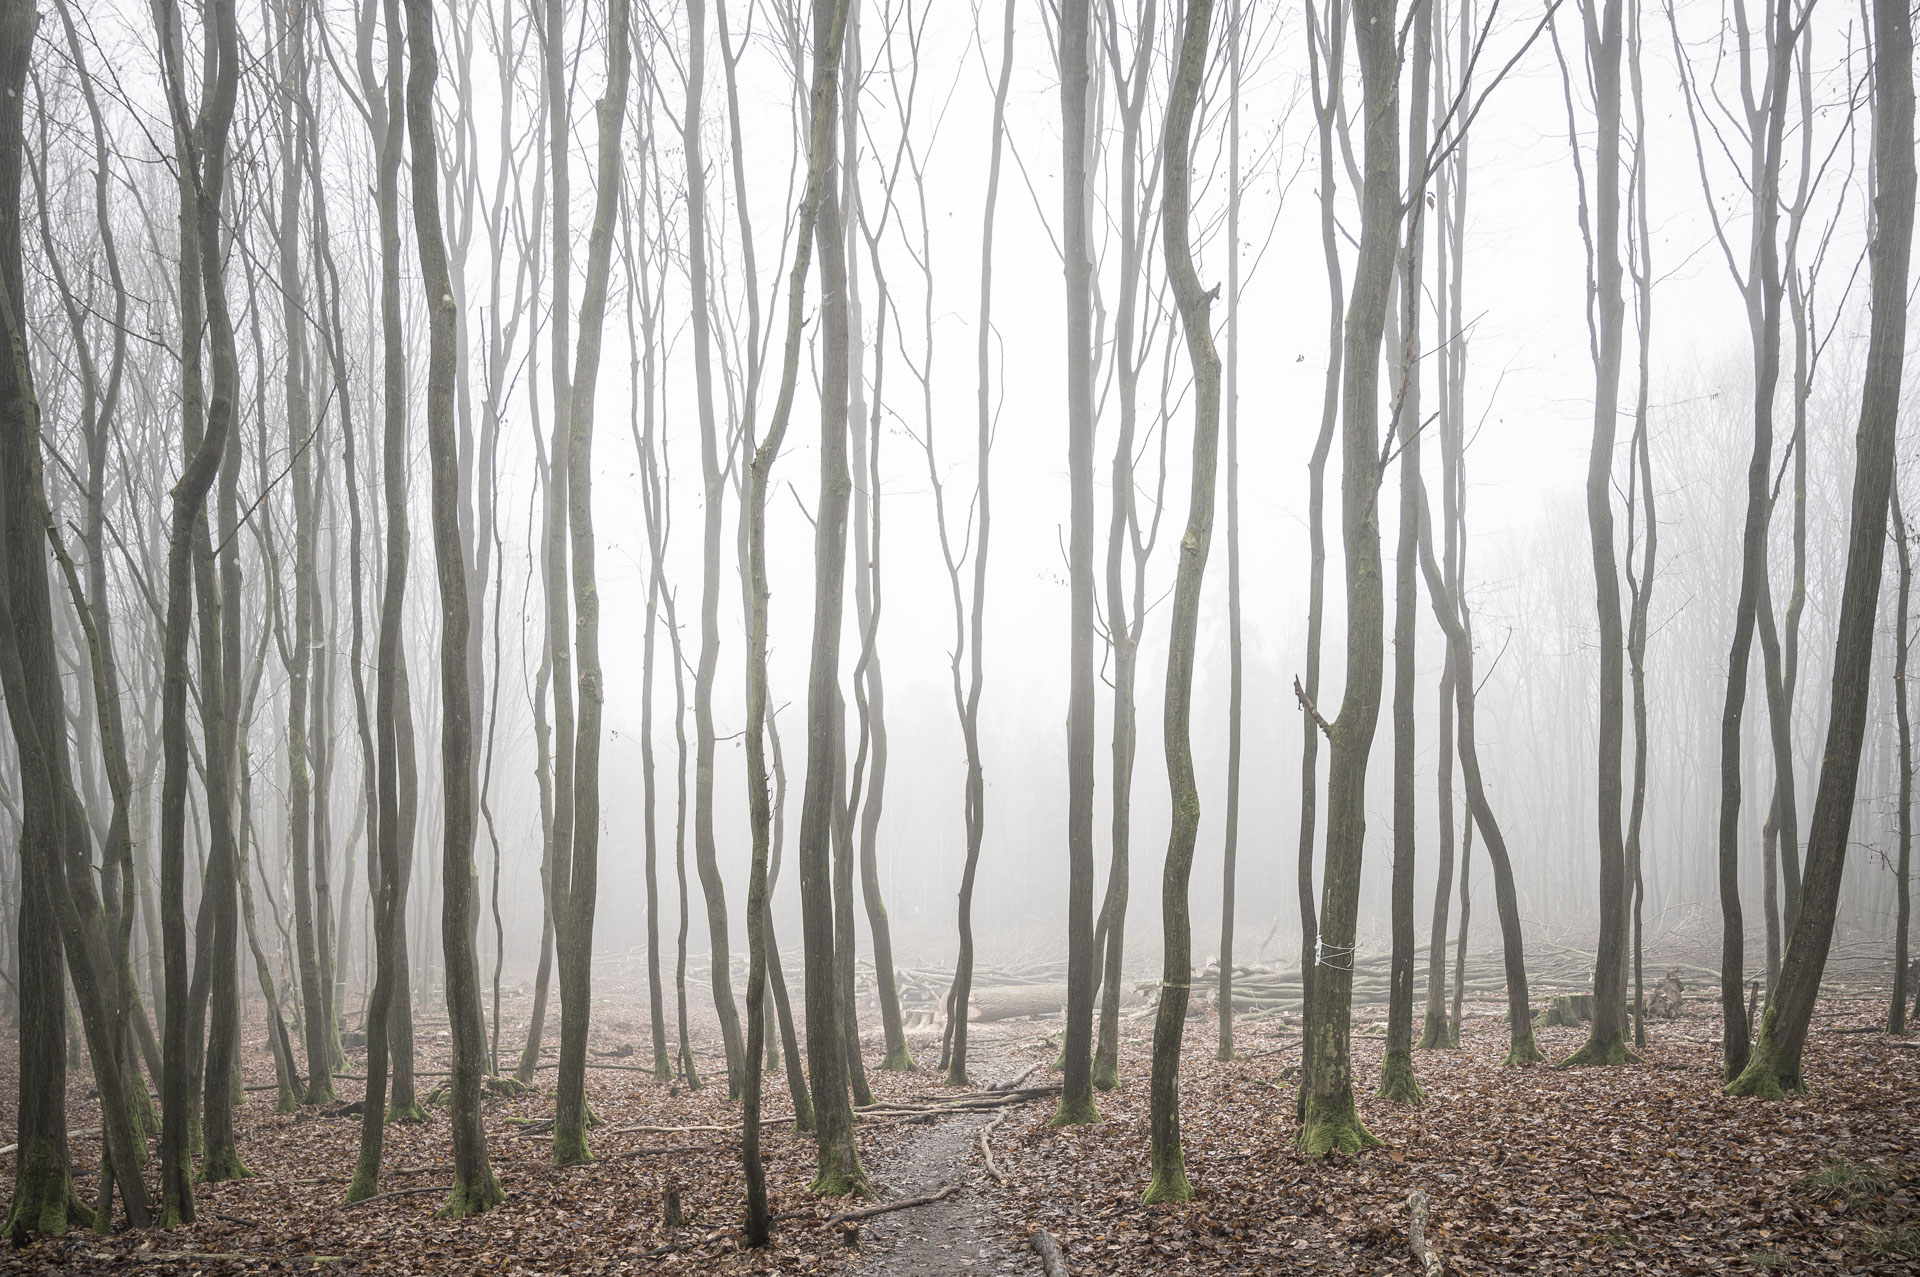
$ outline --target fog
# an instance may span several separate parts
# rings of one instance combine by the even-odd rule
[[[1593,435],[1586,262],[1569,128],[1590,181],[1596,162],[1577,15],[1559,25],[1573,66],[1573,100],[1537,11],[1493,9],[1473,86],[1463,331],[1436,335],[1465,349],[1466,593],[1475,618],[1481,755],[1530,935],[1591,948],[1599,908],[1596,819],[1598,633],[1582,490]],[[851,235],[859,399],[878,425],[878,662],[889,738],[877,861],[901,964],[950,968],[964,847],[964,753],[951,661],[956,601],[942,558],[933,479],[957,555],[981,552],[974,484],[983,193],[999,50],[997,8],[868,0],[859,7],[858,121],[849,159],[864,227]],[[1660,498],[1648,653],[1646,927],[1652,953],[1709,954],[1717,937],[1718,734],[1737,590],[1753,387],[1745,312],[1715,226],[1744,255],[1748,217],[1737,143],[1718,142],[1735,73],[1715,66],[1719,6],[1647,11],[1645,156],[1654,304],[1647,428]],[[674,602],[688,757],[676,749],[676,678],[663,604],[650,694],[664,961],[679,923],[673,851],[682,827],[692,910],[690,961],[707,950],[692,824],[704,517],[683,154],[687,16],[677,4],[637,13],[625,175],[597,401],[592,500],[605,691],[595,952],[643,953],[646,942],[644,653],[656,566],[649,549],[641,433],[651,421],[664,485],[659,587]],[[1202,92],[1194,172],[1198,274],[1219,283],[1238,252],[1241,290],[1212,308],[1237,322],[1238,530],[1244,614],[1244,753],[1237,886],[1241,962],[1295,962],[1302,711],[1292,687],[1306,666],[1308,463],[1329,363],[1320,191],[1304,17],[1297,6],[1246,6],[1238,148],[1240,242],[1229,243],[1225,61],[1216,60]],[[546,591],[538,575],[545,436],[554,419],[536,13],[468,6],[443,11],[443,209],[456,242],[463,449],[496,430],[495,549],[481,624],[482,700],[476,705],[485,811],[476,846],[481,971],[491,972],[496,879],[508,982],[531,979],[542,926],[536,703]],[[1062,160],[1052,11],[1018,5],[993,249],[991,527],[985,591],[981,743],[985,833],[973,916],[983,966],[1065,949],[1067,843],[1068,491],[1059,192]],[[80,19],[112,153],[97,160],[77,73],[58,23],[42,20],[27,143],[32,207],[22,207],[31,351],[55,524],[78,526],[87,472],[67,289],[99,345],[110,330],[93,192],[98,164],[131,301],[118,441],[107,466],[108,603],[121,646],[139,839],[154,830],[166,496],[182,473],[170,127],[147,13],[139,5],[90,5]],[[806,22],[781,4],[740,4],[737,70],[744,172],[734,180],[721,53],[709,24],[704,144],[715,389],[726,473],[721,510],[712,821],[732,947],[747,948],[746,633],[740,583],[741,447],[749,358],[764,431],[784,335],[786,275],[805,163]],[[341,979],[355,991],[373,972],[363,780],[348,663],[356,649],[371,686],[376,605],[381,350],[374,160],[354,74],[355,12],[321,5],[310,60],[336,273],[347,403],[320,362],[314,312],[319,630],[313,651],[332,668],[327,874],[349,918]],[[244,74],[225,252],[239,345],[241,604],[247,668],[265,654],[247,739],[255,867],[284,929],[290,904],[286,671],[289,596],[266,559],[292,563],[274,191],[284,161],[270,62],[280,30],[242,4]],[[1822,343],[1806,413],[1806,603],[1792,728],[1804,816],[1820,773],[1868,324],[1865,287],[1866,118],[1859,14],[1821,8],[1811,19],[1812,189],[1800,268],[1819,262],[1814,315]],[[1162,724],[1167,627],[1191,472],[1192,380],[1166,286],[1156,212],[1144,272],[1137,492],[1143,524],[1157,519],[1140,656],[1126,970],[1156,969],[1169,816]],[[819,495],[818,279],[809,284],[792,429],[774,468],[768,511],[771,702],[783,743],[786,865],[772,900],[790,963],[801,947],[797,861]],[[408,932],[417,995],[436,996],[441,958],[439,607],[428,496],[425,312],[409,223],[401,254],[411,520],[405,647],[421,777]],[[1090,244],[1095,271],[1096,560],[1104,560],[1119,415],[1113,311],[1121,289],[1118,52],[1132,19],[1097,16]],[[1202,818],[1192,881],[1196,968],[1216,944],[1227,780],[1228,640],[1224,524],[1216,529],[1199,615],[1192,741]],[[1897,767],[1891,710],[1892,590],[1883,591],[1875,689],[1838,925],[1842,936],[1891,934]],[[1445,643],[1423,600],[1417,626],[1417,901],[1435,889],[1437,691]],[[607,74],[596,7],[569,65],[574,270],[599,182],[594,101]],[[1749,969],[1763,963],[1761,829],[1771,765],[1762,693],[1749,691],[1740,847]],[[1370,760],[1358,945],[1385,951],[1393,813],[1386,723]],[[105,787],[75,614],[54,593],[75,759],[95,813]],[[1319,702],[1330,716],[1341,698],[1345,568],[1338,534],[1339,448],[1329,474],[1325,669]],[[365,635],[351,639],[353,584],[340,431],[342,408],[359,430]],[[1111,649],[1099,653],[1095,821],[1099,892],[1110,850]],[[1157,135],[1175,48],[1172,17],[1160,23],[1145,99],[1148,143]],[[1630,321],[1615,475],[1623,556],[1634,362]],[[1350,285],[1359,212],[1343,163],[1332,195]],[[850,750],[858,743],[851,700],[862,635],[850,605],[840,653]],[[1775,608],[1785,608],[1792,521],[1777,512],[1770,532]],[[1698,156],[1677,59],[1681,51],[1709,106]],[[189,917],[206,853],[200,805],[192,808]],[[1397,504],[1384,490],[1376,516],[1391,571]],[[647,274],[659,327],[640,330],[636,269]],[[1788,120],[1786,189],[1800,177],[1798,120]],[[283,980],[295,979],[292,942],[266,937]],[[749,281],[739,211],[754,227],[755,277]],[[1492,947],[1490,908],[1478,915],[1474,951]],[[1471,887],[1491,901],[1491,877],[1476,854]],[[504,84],[496,49],[525,59]]]

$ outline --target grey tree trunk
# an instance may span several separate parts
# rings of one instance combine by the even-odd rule
[[[1889,1035],[1906,1033],[1907,970],[1910,915],[1913,761],[1907,685],[1909,648],[1909,611],[1912,581],[1910,545],[1896,482],[1891,498],[1891,520],[1899,572],[1897,594],[1893,686],[1899,757],[1896,818],[1897,855],[1893,989],[1886,1028]]]
[[[766,994],[770,964],[777,972],[778,952],[772,941],[770,864],[775,818],[769,795],[766,744],[772,734],[778,769],[778,741],[768,713],[768,667],[769,579],[767,566],[766,519],[770,477],[791,419],[805,319],[806,284],[824,201],[829,200],[834,177],[835,99],[848,0],[839,0],[824,41],[817,44],[809,97],[807,178],[798,215],[794,259],[789,270],[780,384],[765,436],[757,442],[748,437],[749,458],[744,510],[747,623],[747,714],[746,737],[749,813],[752,848],[748,898],[749,967],[744,1072],[742,1155],[747,1187],[747,1244],[756,1248],[768,1244],[771,1223],[760,1146],[762,1072],[765,1062]],[[825,999],[830,1007],[834,989],[829,987],[826,999],[815,997],[816,915],[808,912],[809,1053],[832,1034],[815,1029],[813,1006]],[[786,1047],[797,1115],[808,1112],[804,1092],[793,1083],[798,1064],[797,1043],[789,1039]],[[814,789],[813,708],[809,708],[809,797]],[[834,1096],[818,1103],[844,1110],[847,1096],[837,1087]],[[737,124],[737,96],[729,70],[729,114]],[[851,1113],[847,1112],[844,1157],[852,1160]],[[828,1173],[828,1147],[821,1143],[821,1176]],[[816,663],[821,659],[818,635],[821,618],[816,614]],[[790,1032],[791,1015],[783,1013],[780,1024]],[[735,156],[738,163],[740,139],[735,133]],[[822,291],[828,289],[823,260]],[[825,516],[825,477],[821,518]],[[820,1060],[813,1056],[817,1079]]]
[[[1598,803],[1599,931],[1594,979],[1595,1007],[1588,1040],[1566,1063],[1604,1065],[1629,1061],[1624,987],[1628,899],[1622,825],[1622,764],[1624,729],[1624,636],[1611,504],[1625,305],[1619,244],[1620,208],[1621,63],[1624,5],[1618,0],[1606,0],[1583,11],[1586,57],[1596,108],[1595,192],[1590,213],[1582,182],[1580,215],[1583,228],[1588,228],[1589,327],[1592,333],[1595,376],[1594,427],[1586,485],[1586,501],[1595,585],[1599,654],[1597,799]]]
[[[1311,996],[1307,1000],[1299,1148],[1310,1157],[1336,1147],[1350,1152],[1378,1142],[1360,1122],[1354,1103],[1350,1062],[1352,962],[1365,831],[1365,772],[1378,720],[1382,684],[1384,607],[1376,510],[1381,472],[1378,390],[1380,356],[1397,241],[1400,149],[1398,113],[1384,107],[1398,96],[1395,0],[1359,0],[1353,12],[1365,102],[1364,167],[1360,248],[1344,332],[1342,530],[1346,566],[1348,630],[1345,690],[1338,719],[1332,724],[1325,867]]]
[[[1870,244],[1871,319],[1856,451],[1850,534],[1834,658],[1828,732],[1809,830],[1800,908],[1783,960],[1781,978],[1769,1001],[1745,1069],[1726,1089],[1736,1095],[1774,1096],[1802,1088],[1802,1054],[1831,941],[1854,804],[1869,697],[1876,611],[1882,572],[1907,321],[1906,293],[1915,195],[1913,45],[1910,11],[1897,0],[1875,0],[1873,7],[1873,170],[1876,186]]]
[[[1218,960],[1218,1060],[1234,1058],[1233,1011],[1233,951],[1242,751],[1242,708],[1244,685],[1240,573],[1238,461],[1238,357],[1240,270],[1240,206],[1241,194],[1240,127],[1242,8],[1239,0],[1232,0],[1228,23],[1228,131],[1229,173],[1227,228],[1228,256],[1226,289],[1227,321],[1224,404],[1226,459],[1228,641],[1229,666],[1228,747],[1223,844],[1222,910]]]
[[[810,1189],[823,1197],[868,1192],[853,1135],[843,1018],[853,1011],[841,1005],[835,962],[835,920],[830,858],[836,796],[841,793],[836,756],[839,697],[837,686],[844,601],[846,534],[851,481],[847,465],[848,325],[845,289],[844,237],[836,187],[838,161],[833,143],[834,89],[849,0],[814,0],[812,15],[816,64],[810,114],[815,137],[810,151],[823,175],[814,240],[820,263],[821,416],[820,487],[815,519],[815,602],[807,703],[807,764],[800,834],[801,889],[806,981],[806,1032],[819,1170]]]
[[[1163,975],[1156,1014],[1150,1098],[1150,1181],[1142,1203],[1183,1202],[1193,1197],[1180,1140],[1179,1086],[1180,1054],[1192,974],[1188,885],[1201,814],[1190,741],[1193,671],[1197,646],[1200,597],[1212,537],[1221,406],[1222,368],[1213,342],[1209,295],[1196,273],[1191,230],[1191,156],[1194,117],[1208,59],[1213,0],[1188,0],[1164,128],[1162,251],[1180,315],[1194,381],[1195,424],[1189,517],[1182,541],[1170,627],[1164,715],[1164,736],[1172,814],[1162,885]]]
[[[1062,1057],[1064,1090],[1053,1123],[1067,1126],[1096,1120],[1091,1081],[1092,1011],[1097,957],[1093,951],[1093,840],[1095,685],[1093,653],[1095,622],[1093,551],[1093,450],[1095,431],[1093,392],[1092,265],[1087,238],[1088,217],[1087,160],[1089,142],[1090,0],[1062,0],[1059,9],[1060,96],[1062,107],[1062,220],[1066,283],[1067,467],[1071,495],[1067,550],[1070,602],[1067,737],[1067,843],[1069,878],[1067,901],[1068,987]]]
[[[1146,0],[1136,19],[1136,41],[1130,71],[1120,64],[1118,47],[1108,49],[1120,120],[1120,285],[1115,317],[1114,339],[1119,419],[1111,471],[1111,506],[1105,569],[1109,635],[1114,659],[1113,685],[1110,856],[1107,888],[1097,926],[1096,955],[1102,959],[1101,994],[1092,1077],[1094,1088],[1107,1091],[1118,1085],[1119,1019],[1130,872],[1132,790],[1138,731],[1135,698],[1139,643],[1145,622],[1144,571],[1158,529],[1161,503],[1156,493],[1152,532],[1141,538],[1134,484],[1141,342],[1136,336],[1142,280],[1149,247],[1144,223],[1151,218],[1152,187],[1142,188],[1139,175],[1146,94],[1157,26],[1151,0]],[[1130,616],[1124,564],[1131,558],[1132,610]],[[984,394],[986,338],[983,322],[980,349]],[[1010,6],[1007,54],[1011,52]]]
[[[1424,1097],[1413,1071],[1414,875],[1416,854],[1415,729],[1418,516],[1420,495],[1421,389],[1420,315],[1423,309],[1423,247],[1433,31],[1432,4],[1420,3],[1414,17],[1408,151],[1417,158],[1406,198],[1405,228],[1399,284],[1401,307],[1395,414],[1389,431],[1400,453],[1399,500],[1395,578],[1393,724],[1393,854],[1390,897],[1391,947],[1387,1029],[1379,1095],[1394,1102],[1418,1103]]]
[[[730,1097],[740,1098],[744,1081],[741,1026],[731,984],[729,927],[723,881],[719,872],[713,822],[716,733],[713,710],[713,691],[719,656],[720,565],[725,487],[711,369],[711,320],[706,299],[710,296],[701,105],[706,54],[704,0],[688,0],[686,111],[680,138],[686,162],[687,204],[686,244],[690,291],[700,302],[691,308],[696,396],[700,430],[703,489],[703,565],[701,595],[701,642],[695,674],[694,703],[696,737],[694,820],[695,856],[707,909],[711,982],[725,1050]]]
[[[472,930],[476,893],[473,868],[476,816],[471,648],[474,641],[465,545],[460,525],[459,479],[455,420],[457,315],[440,212],[438,151],[433,94],[439,63],[430,0],[407,0],[408,54],[406,105],[414,231],[428,318],[427,447],[431,470],[431,520],[441,611],[440,677],[443,810],[442,932],[451,1059],[450,1120],[455,1182],[440,1215],[451,1219],[482,1212],[503,1198],[489,1163],[480,1103],[482,1080],[487,1071],[485,1032]]]
[[[584,1075],[591,1006],[592,935],[596,902],[600,819],[599,766],[604,695],[599,650],[599,610],[591,497],[594,414],[623,162],[621,140],[631,68],[630,0],[609,0],[607,46],[608,82],[597,107],[598,131],[597,195],[591,227],[568,414],[568,505],[575,631],[578,719],[574,750],[574,792],[571,845],[556,846],[554,894],[562,1009],[561,1053],[553,1144],[553,1163],[560,1167],[590,1160],[584,1131],[591,1120],[584,1094]]]
[[[1343,118],[1344,54],[1346,34],[1345,0],[1329,0],[1325,23],[1316,18],[1312,0],[1307,0],[1312,93],[1318,132],[1322,250],[1329,290],[1328,352],[1320,426],[1310,458],[1308,527],[1310,552],[1302,726],[1303,730],[1299,830],[1296,860],[1296,884],[1301,930],[1301,976],[1303,1008],[1312,1004],[1319,948],[1318,913],[1314,898],[1314,853],[1317,839],[1319,719],[1318,708],[1326,569],[1324,514],[1326,466],[1338,422],[1345,356],[1344,299],[1335,198],[1335,124]],[[1304,1086],[1299,1097],[1304,1112]]]
[[[934,485],[938,531],[951,586],[955,616],[955,639],[951,662],[952,689],[965,751],[964,818],[966,849],[957,905],[958,941],[954,978],[946,1001],[946,1021],[940,1063],[950,1085],[967,1085],[968,1021],[973,962],[972,901],[985,826],[985,782],[978,727],[984,672],[982,653],[986,575],[991,532],[990,452],[994,421],[990,353],[993,250],[996,209],[1005,133],[1005,114],[1012,70],[1017,0],[1006,0],[1002,27],[1001,60],[996,83],[983,217],[979,309],[976,330],[976,398],[977,412],[975,501],[979,513],[977,536],[973,549],[971,607],[962,601],[960,569],[948,534],[942,491],[932,456],[932,429],[927,435],[930,480]],[[970,665],[964,691],[961,675],[963,652]]]

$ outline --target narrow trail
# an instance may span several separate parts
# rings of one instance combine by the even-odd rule
[[[941,1201],[876,1217],[861,1229],[861,1255],[846,1270],[858,1277],[885,1277],[895,1274],[929,1277],[1011,1273],[1040,1274],[1043,1267],[1031,1250],[1009,1239],[995,1220],[990,1196],[995,1186],[981,1159],[978,1134],[994,1114],[961,1114],[915,1130],[897,1153],[868,1170],[883,1190],[878,1203],[932,1193],[951,1182],[958,1191]]]

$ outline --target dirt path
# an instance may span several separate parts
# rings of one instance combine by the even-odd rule
[[[953,1117],[915,1131],[898,1153],[868,1170],[882,1187],[881,1202],[932,1193],[949,1182],[960,1186],[952,1196],[935,1203],[878,1216],[862,1228],[861,1255],[847,1270],[860,1277],[906,1274],[910,1277],[976,1277],[981,1274],[1042,1273],[1036,1255],[1006,1238],[994,1219],[989,1195],[994,1186],[983,1165],[978,1147],[979,1131],[992,1115],[967,1115]]]

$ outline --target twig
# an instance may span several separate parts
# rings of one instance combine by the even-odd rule
[[[435,1193],[451,1193],[452,1186],[435,1185],[422,1187],[384,1191],[359,1200],[346,1203],[349,1208],[358,1206],[388,1198]]]
[[[600,1160],[616,1160],[656,1155],[663,1155],[711,1151],[713,1146],[647,1147],[608,1154],[600,1154]]]
[[[257,1228],[263,1227],[258,1221],[242,1217],[218,1213],[211,1213],[211,1218],[244,1227]]]
[[[1320,728],[1324,736],[1330,740],[1331,736],[1331,724],[1326,720],[1306,693],[1297,675],[1294,680],[1294,694],[1302,708]]]

